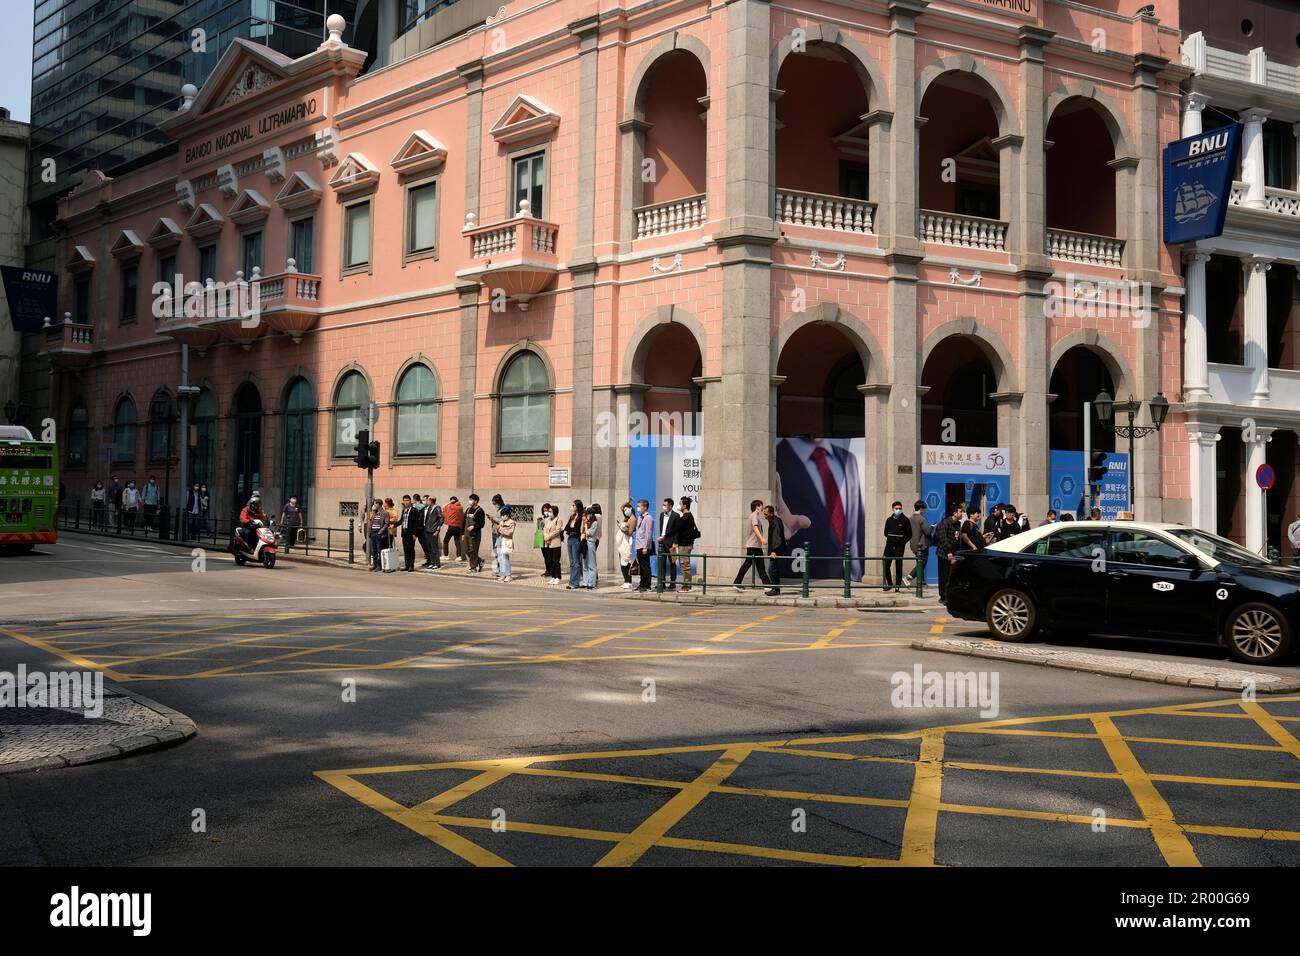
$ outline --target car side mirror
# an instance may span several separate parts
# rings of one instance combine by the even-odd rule
[[[1200,570],[1200,564],[1199,559],[1194,555],[1186,553],[1180,556],[1177,563],[1179,567],[1191,570]]]

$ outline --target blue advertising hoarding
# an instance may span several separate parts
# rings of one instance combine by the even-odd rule
[[[1242,125],[1235,123],[1176,141],[1166,146],[1163,152],[1163,234],[1165,243],[1185,243],[1222,234],[1233,181],[1238,165]]]
[[[932,526],[937,526],[949,504],[958,502],[981,509],[985,517],[993,505],[1000,503],[1016,504],[1010,490],[1010,449],[941,445],[922,445],[921,497],[926,506],[925,514]],[[931,548],[927,560],[926,583],[937,583],[937,559],[935,549]],[[904,572],[912,570],[905,561]]]
[[[1079,514],[1080,497],[1085,494],[1084,483],[1085,460],[1083,451],[1053,451],[1049,454],[1049,507],[1059,513],[1068,512],[1086,518],[1090,510],[1090,505],[1085,505],[1083,514]],[[1100,507],[1102,520],[1116,520],[1120,511],[1129,511],[1128,492],[1128,455],[1124,453],[1108,452],[1106,462],[1107,470],[1101,485]]]

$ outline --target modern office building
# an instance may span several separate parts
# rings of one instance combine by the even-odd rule
[[[1208,0],[1182,0],[1180,14],[1186,36],[1182,44],[1182,61],[1192,74],[1183,84],[1182,135],[1209,132],[1232,122],[1244,125],[1239,172],[1232,184],[1224,234],[1182,247],[1186,292],[1183,402],[1188,417],[1194,523],[1262,550],[1266,545],[1291,555],[1285,532],[1300,507],[1300,483],[1296,483],[1297,435],[1300,431],[1300,202],[1297,137],[1300,121],[1300,13],[1294,5],[1258,0],[1224,5]],[[1272,467],[1276,483],[1265,493],[1255,477],[1264,464]]]
[[[525,508],[578,498],[612,508],[628,496],[698,495],[704,549],[735,551],[751,498],[783,502],[813,554],[878,553],[888,502],[1011,501],[1039,521],[1050,505],[1076,506],[1085,440],[1115,450],[1111,434],[1086,423],[1083,404],[1100,392],[1173,403],[1162,431],[1137,443],[1133,467],[1139,516],[1187,521],[1193,512],[1182,389],[1181,275],[1160,233],[1160,147],[1179,136],[1181,65],[1176,7],[1066,0],[815,0],[796,9],[756,0],[607,5],[597,11],[577,0],[516,0],[482,22],[424,48],[408,29],[390,44],[388,65],[362,73],[369,54],[345,45],[338,22],[330,39],[298,59],[238,38],[205,84],[159,125],[178,147],[148,166],[117,175],[92,174],[60,204],[58,262],[71,321],[48,337],[73,495],[110,472],[144,478],[174,441],[169,424],[178,401],[191,401],[190,473],[212,484],[224,515],[256,486],[276,505],[291,492],[307,499],[311,525],[342,527],[359,506],[363,473],[352,464],[355,433],[370,424],[383,445],[379,493],[499,494]],[[152,292],[179,273],[186,283],[260,280],[259,319],[214,312],[210,297]],[[188,345],[194,399],[178,397],[180,342]],[[647,429],[671,432],[656,448],[635,440]]]
[[[26,168],[28,149],[28,125],[12,120],[7,109],[0,108],[0,266],[23,266],[27,239],[27,220],[25,204]],[[19,393],[19,369],[21,336],[13,326],[6,297],[0,291],[0,411],[11,410],[17,418]],[[0,417],[0,424],[7,420]]]

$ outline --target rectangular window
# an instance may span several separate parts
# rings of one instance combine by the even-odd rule
[[[121,272],[121,289],[122,295],[120,317],[122,323],[134,322],[137,317],[138,291],[138,268],[135,264],[123,268]]]
[[[866,201],[869,197],[869,168],[865,164],[853,162],[841,161],[841,197]]]
[[[198,248],[198,280],[203,284],[210,278],[215,281],[217,277],[217,256],[218,248],[215,243]]]
[[[294,259],[296,271],[304,273],[314,274],[313,266],[314,256],[314,217],[307,217],[290,222],[290,242],[289,255]]]
[[[75,317],[78,324],[90,324],[90,312],[91,286],[89,278],[83,278],[76,279],[75,286]]]
[[[371,206],[368,200],[346,207],[344,235],[344,269],[366,267],[370,261],[371,227]]]
[[[263,235],[261,231],[245,233],[242,237],[242,250],[241,261],[245,279],[251,280],[254,267],[260,269],[262,265],[262,241]]]
[[[437,182],[431,182],[408,190],[408,208],[407,213],[408,223],[407,254],[431,251],[436,247],[437,196]]]
[[[174,254],[160,256],[158,264],[158,281],[164,283],[170,286],[174,284],[177,270],[177,260]]]
[[[544,218],[544,196],[545,152],[539,152],[513,159],[513,185],[512,202],[510,212],[511,217],[517,215],[522,201],[527,200],[530,205],[530,215],[534,218]]]
[[[1296,188],[1293,181],[1295,137],[1290,125],[1270,120],[1264,124],[1263,135],[1265,178],[1265,185],[1272,188],[1291,189]]]

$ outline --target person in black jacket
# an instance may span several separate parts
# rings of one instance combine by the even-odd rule
[[[936,529],[935,533],[939,602],[945,603],[947,587],[950,568],[949,556],[962,547],[959,538],[962,519],[964,512],[962,504],[953,504],[949,514],[944,516]]]
[[[668,578],[669,587],[676,585],[677,571],[674,561],[677,539],[677,533],[680,517],[674,509],[672,498],[666,498],[662,500],[661,511],[657,518],[656,531],[656,547],[659,564],[659,576]]]
[[[892,587],[896,592],[901,590],[903,557],[906,545],[913,535],[910,521],[904,514],[901,501],[893,501],[892,512],[885,522],[884,529],[885,544],[884,579],[884,590],[888,591]],[[891,577],[891,564],[894,568]]]
[[[465,511],[465,546],[468,557],[468,571],[476,573],[481,572],[483,565],[483,560],[479,553],[481,542],[482,532],[486,522],[486,516],[479,503],[479,496],[472,493],[469,497],[469,506]]]
[[[414,572],[415,550],[416,540],[422,535],[424,524],[421,509],[414,508],[412,496],[408,494],[403,496],[399,522],[404,555],[404,572]]]
[[[699,534],[694,516],[690,510],[691,498],[685,496],[680,499],[680,512],[676,524],[674,545],[680,570],[682,584],[676,589],[682,593],[691,591],[692,574],[691,565],[691,553]]]
[[[780,596],[780,572],[779,561],[784,557],[787,545],[784,524],[771,505],[766,505],[763,512],[764,517],[768,523],[767,533],[768,571],[771,586],[763,592],[768,596]]]

